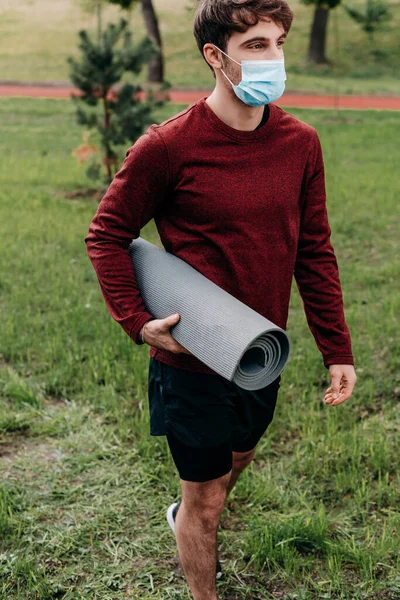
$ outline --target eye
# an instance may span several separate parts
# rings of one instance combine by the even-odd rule
[[[263,46],[262,44],[258,43],[257,44],[250,46],[250,48],[254,48],[258,47],[262,48]]]

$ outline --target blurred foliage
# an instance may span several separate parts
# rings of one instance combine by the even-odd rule
[[[361,29],[366,32],[372,42],[375,31],[385,28],[383,24],[392,18],[392,16],[387,3],[383,0],[366,0],[364,11],[360,11],[355,8],[343,4],[343,7],[349,16],[361,25]]]
[[[145,36],[136,46],[132,42],[132,33],[127,27],[127,20],[121,19],[118,25],[108,24],[104,30],[100,32],[100,39],[93,41],[86,30],[79,31],[81,56],[79,61],[73,57],[68,57],[71,81],[83,93],[79,96],[71,95],[77,107],[76,112],[78,123],[89,129],[94,129],[98,132],[103,153],[102,163],[105,168],[107,183],[111,182],[120,162],[116,147],[124,145],[128,141],[133,143],[153,121],[152,110],[162,105],[163,100],[156,100],[150,90],[145,101],[140,101],[137,96],[142,87],[125,82],[118,91],[112,87],[119,83],[126,72],[138,74],[155,52],[153,42]],[[89,153],[91,162],[87,171],[88,177],[97,179],[100,172],[96,153]],[[81,147],[75,150],[81,159],[83,155]]]

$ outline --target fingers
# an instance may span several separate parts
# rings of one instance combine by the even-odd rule
[[[175,313],[161,320],[162,326],[161,328],[163,333],[166,335],[166,345],[168,350],[172,352],[177,354],[182,353],[194,356],[193,354],[175,340],[172,335],[170,331],[171,327],[179,322],[180,318],[180,313]]]
[[[341,385],[339,392],[336,398],[333,397],[333,388],[331,387],[328,388],[324,398],[326,404],[331,404],[329,405],[335,406],[344,402],[351,396],[354,388],[354,383],[353,385],[347,384],[349,385]]]
[[[334,406],[338,405],[349,399],[353,392],[357,378],[354,370],[354,366],[350,365],[333,365],[330,367],[331,385],[327,390],[325,397],[325,403]]]
[[[165,332],[167,338],[168,350],[174,353],[182,353],[191,355],[193,354],[189,351],[183,346],[178,342],[175,339],[172,335],[168,328]]]
[[[189,350],[188,350],[182,346],[180,346],[180,352],[186,354],[194,356],[193,355]]]
[[[179,353],[187,353],[188,351],[180,344],[175,340],[171,334],[167,332],[164,336],[163,339],[163,347],[167,350],[174,353],[178,354]]]
[[[349,381],[343,391],[343,395],[340,395],[337,399],[332,402],[332,406],[334,406],[342,403],[348,399],[352,394],[355,385],[355,381],[354,383],[350,382]]]
[[[192,355],[193,354],[180,344],[171,336],[172,341],[173,339],[173,344],[171,344],[171,351],[177,353],[181,353],[188,354]]]
[[[326,396],[325,397],[325,403],[330,405],[335,406],[342,403],[349,398],[351,394],[347,391],[346,391],[339,394],[336,399],[333,399],[332,395],[330,394]]]
[[[339,369],[335,370],[331,373],[331,392],[332,398],[334,401],[339,398],[339,397],[341,393],[341,387],[342,371]]]
[[[334,400],[342,397],[345,391],[345,386],[341,385],[337,396],[335,399],[333,396],[333,388],[331,385],[327,390],[327,392],[324,397],[326,403],[328,404],[332,404]]]

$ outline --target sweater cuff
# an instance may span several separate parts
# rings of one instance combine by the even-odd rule
[[[142,345],[145,343],[141,341],[140,334],[141,329],[145,323],[156,318],[148,312],[143,312],[133,325],[130,330],[129,335],[136,345]]]
[[[329,366],[334,365],[340,364],[353,365],[354,367],[354,359],[353,355],[349,354],[347,355],[339,355],[326,357],[324,360],[324,364],[326,368],[329,368]]]

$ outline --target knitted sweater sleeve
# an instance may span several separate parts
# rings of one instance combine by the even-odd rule
[[[87,253],[96,273],[107,308],[113,319],[118,322],[137,345],[142,344],[139,335],[143,324],[154,318],[145,308],[136,280],[128,248],[132,240],[140,236],[140,231],[154,216],[166,196],[169,183],[169,165],[167,149],[159,133],[151,126],[127,151],[122,167],[116,174],[100,203],[91,223],[85,240]]]
[[[350,332],[345,320],[342,292],[337,261],[330,238],[331,232],[326,203],[326,195],[324,165],[321,144],[316,130],[303,180],[302,195],[302,210],[300,232],[294,272],[296,283],[301,297],[309,328],[322,355],[324,364],[326,368],[333,364],[354,364],[351,343]]]

